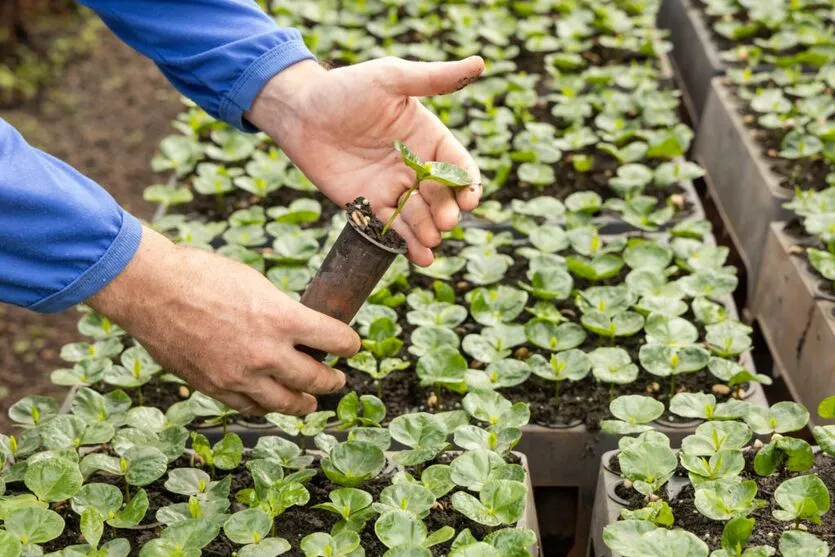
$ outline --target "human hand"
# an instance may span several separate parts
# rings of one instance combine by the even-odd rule
[[[165,369],[177,374],[195,388],[246,414],[261,415],[272,411],[302,415],[316,410],[316,399],[310,395],[334,392],[345,384],[344,374],[321,363],[295,348],[302,345],[345,357],[355,354],[360,346],[359,337],[348,325],[306,307],[285,295],[258,272],[243,264],[206,251],[176,246],[157,233],[145,227],[139,250],[125,270],[103,289],[87,301],[88,305],[117,323],[141,343]]]
[[[457,62],[415,62],[389,57],[328,71],[310,60],[293,65],[270,80],[256,99],[246,118],[273,138],[291,159],[332,201],[342,206],[361,195],[369,199],[379,219],[386,221],[393,212],[401,196],[414,182],[415,172],[405,166],[392,143],[399,139],[424,159],[448,162],[466,168],[475,185],[455,191],[436,183],[426,181],[406,204],[392,226],[407,242],[410,258],[419,265],[429,265],[434,260],[431,249],[440,243],[440,233],[457,225],[460,210],[470,211],[477,206],[481,193],[480,172],[474,160],[442,122],[414,97],[450,93],[475,80],[485,68],[481,57],[474,56]]]

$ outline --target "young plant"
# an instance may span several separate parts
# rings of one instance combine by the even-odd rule
[[[418,466],[435,458],[448,447],[447,439],[449,434],[447,426],[438,415],[422,412],[398,416],[391,421],[389,428],[392,439],[409,448],[396,453],[394,459],[403,466]]]
[[[252,453],[252,460],[264,459],[271,460],[283,467],[289,469],[303,469],[309,467],[315,458],[311,455],[304,455],[298,444],[283,438],[276,436],[260,436],[257,441]]]
[[[603,383],[608,383],[610,387],[610,399],[615,400],[615,384],[630,384],[636,380],[639,372],[638,367],[633,363],[629,354],[625,349],[618,347],[600,347],[588,354],[592,367],[592,373],[597,380]]]
[[[196,432],[191,432],[192,448],[204,463],[210,468],[212,477],[215,477],[215,467],[224,470],[233,470],[240,464],[244,449],[242,440],[237,434],[231,433],[226,433],[219,442],[212,445],[205,436]]]
[[[326,476],[334,483],[347,487],[358,487],[363,483],[377,476],[382,470],[385,464],[385,456],[382,450],[378,447],[369,443],[360,441],[348,441],[337,444],[331,451],[329,455],[321,461],[322,469]]]
[[[821,516],[830,510],[830,496],[828,488],[818,476],[813,474],[794,477],[783,481],[774,492],[774,500],[780,508],[773,510],[773,515],[776,519],[784,521],[807,520],[818,526],[821,522]]]
[[[767,503],[763,500],[756,499],[757,485],[753,479],[727,485],[723,483],[709,484],[696,489],[694,503],[697,510],[703,515],[713,520],[725,521],[737,517],[743,517],[747,516],[757,509],[764,507]]]
[[[524,482],[524,471],[520,465],[508,463],[500,456],[493,452],[482,449],[474,449],[466,452],[456,457],[450,465],[450,479],[454,484],[479,493],[490,481],[503,479]]]
[[[625,435],[638,434],[653,429],[651,425],[646,425],[662,416],[664,412],[664,404],[652,398],[639,395],[627,395],[618,397],[609,404],[610,413],[618,420],[602,420],[601,425],[601,430],[606,433],[614,435]]]
[[[451,540],[455,534],[455,530],[449,526],[444,526],[430,534],[424,522],[407,510],[390,510],[381,515],[375,523],[374,530],[377,537],[389,550],[386,555],[402,556],[411,555],[431,555],[427,548]]]
[[[314,437],[323,431],[327,426],[328,420],[337,414],[332,411],[317,411],[309,414],[303,418],[283,414],[274,412],[264,415],[266,419],[280,430],[293,437],[300,436],[299,445],[303,453],[305,453],[307,438]]]
[[[609,548],[625,557],[668,557],[674,555],[678,557],[707,557],[709,552],[708,545],[692,533],[679,529],[668,530],[657,526],[651,522],[642,520],[622,520],[610,524],[605,527],[603,533],[603,540]]]
[[[330,491],[329,496],[330,502],[322,503],[314,506],[313,508],[325,510],[340,516],[341,520],[333,527],[333,531],[337,533],[345,529],[360,532],[364,529],[367,522],[377,512],[372,506],[373,497],[368,492],[353,488],[340,488]]]
[[[137,345],[124,351],[120,357],[121,365],[112,366],[105,371],[103,379],[108,384],[123,388],[136,390],[138,405],[143,405],[142,387],[162,371],[162,367],[154,361],[150,354],[142,347]]]
[[[468,368],[467,362],[457,349],[450,347],[443,347],[437,351],[427,354],[418,359],[416,370],[421,386],[434,386],[434,391],[437,401],[437,407],[442,409],[442,389],[448,389],[454,392],[461,393],[466,392],[466,376]]]
[[[472,357],[481,362],[489,364],[502,360],[511,354],[511,349],[521,344],[525,343],[526,339],[523,326],[519,325],[501,325],[483,328],[480,334],[470,334],[464,337],[461,348]]]
[[[622,475],[631,482],[634,489],[651,500],[656,493],[661,489],[672,476],[678,464],[678,460],[675,453],[669,446],[652,441],[648,437],[621,448],[618,457]]]
[[[698,489],[706,484],[722,480],[728,480],[735,481],[744,468],[745,460],[741,450],[729,449],[723,449],[708,457],[702,457],[684,453],[680,454],[681,465],[688,470],[691,483]]]
[[[591,361],[585,353],[577,348],[552,354],[549,361],[539,354],[532,355],[526,362],[533,373],[545,380],[554,382],[554,399],[556,407],[560,407],[560,392],[562,383],[566,381],[574,382],[579,381],[586,377],[591,369]]]
[[[696,427],[695,433],[683,438],[681,446],[682,452],[692,455],[709,457],[721,450],[740,450],[747,445],[752,436],[752,432],[746,424],[736,421],[715,421],[703,423]]]
[[[403,482],[390,485],[383,489],[379,496],[379,501],[373,504],[374,510],[381,515],[394,510],[407,511],[420,520],[427,518],[431,508],[435,505],[436,499],[431,490],[416,482]]]
[[[227,476],[221,481],[212,481],[210,476],[205,472],[197,468],[176,468],[169,471],[167,479],[164,486],[168,491],[189,497],[196,497],[200,500],[224,499],[228,497],[231,484],[231,476]]]
[[[139,557],[166,557],[174,555],[199,555],[202,549],[213,541],[219,533],[220,525],[204,518],[192,518],[169,526],[162,530],[159,538],[153,539],[145,544],[139,553]]]
[[[632,510],[625,508],[620,511],[620,518],[623,520],[641,520],[648,521],[657,526],[662,526],[671,527],[674,523],[674,518],[672,510],[668,503],[663,500],[650,501],[645,507],[636,510]]]
[[[302,539],[300,547],[306,557],[363,557],[365,554],[358,534],[350,530],[344,530],[332,535],[321,532],[316,532],[308,535]]]
[[[722,532],[721,543],[721,549],[715,551],[711,553],[711,557],[769,557],[775,554],[776,550],[769,546],[762,545],[754,546],[745,546],[753,531],[755,520],[752,518],[747,518],[743,516],[738,516],[732,518],[726,522]]]
[[[93,453],[86,456],[80,461],[80,467],[85,476],[95,471],[100,471],[110,475],[121,476],[125,477],[125,500],[131,501],[130,486],[144,487],[152,483],[164,475],[168,466],[168,459],[164,453],[156,447],[146,446],[133,446],[117,457],[101,453]]]
[[[285,553],[291,549],[290,543],[283,538],[267,537],[272,527],[273,519],[262,508],[250,508],[238,512],[230,516],[223,525],[223,531],[227,538],[234,543],[244,545],[237,552],[238,557],[263,557],[267,555],[275,556]]]
[[[194,391],[187,401],[187,411],[194,417],[210,418],[206,421],[206,425],[221,425],[223,434],[225,434],[227,425],[230,419],[238,415],[238,412],[225,404],[205,395],[198,391]]]
[[[494,527],[515,524],[523,516],[527,494],[527,489],[524,483],[513,480],[498,479],[486,482],[478,494],[478,498],[464,491],[455,492],[452,496],[451,501],[454,509],[474,521],[487,526]]]
[[[359,395],[355,392],[350,392],[339,400],[336,413],[339,423],[337,429],[344,430],[356,427],[380,427],[386,416],[386,409],[384,403],[379,398],[372,395]]]
[[[398,205],[384,226],[382,234],[386,233],[413,193],[418,190],[421,183],[425,180],[433,181],[451,188],[461,188],[472,185],[472,179],[465,169],[449,163],[432,161],[425,162],[402,142],[396,141],[393,146],[400,154],[405,165],[415,171],[415,180],[405,193],[401,196]]]
[[[82,486],[70,501],[73,511],[80,516],[88,515],[88,521],[104,521],[113,528],[128,528],[138,525],[144,518],[149,505],[149,499],[144,489],[139,489],[128,504],[124,504],[123,496],[119,488],[110,484],[91,482]],[[91,517],[92,511],[97,514],[99,518]]]

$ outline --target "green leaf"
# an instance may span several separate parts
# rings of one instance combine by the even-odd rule
[[[291,550],[292,547],[288,541],[282,538],[264,538],[257,544],[250,544],[243,547],[237,552],[237,557],[275,557]]]
[[[394,147],[400,154],[404,163],[416,172],[418,181],[428,174],[427,164],[404,143],[400,141],[394,141]]]
[[[694,504],[700,513],[713,520],[729,520],[736,516],[746,516],[755,510],[765,505],[764,501],[755,499],[757,492],[757,485],[755,481],[750,480],[731,485],[725,485],[707,486],[696,489],[695,500]]]
[[[816,556],[825,557],[829,555],[830,551],[828,544],[810,533],[798,530],[789,530],[782,533],[779,543],[779,548],[780,552],[783,557],[811,557]]]
[[[426,164],[428,171],[425,179],[434,181],[451,188],[460,188],[472,185],[472,179],[466,170],[456,165],[445,162],[432,161]]]
[[[618,458],[623,476],[632,481],[636,490],[648,496],[658,491],[670,478],[678,465],[678,460],[673,450],[666,446],[645,441],[635,443],[622,449],[618,454]]]
[[[738,516],[727,521],[723,529],[721,544],[724,549],[735,550],[739,547],[743,547],[749,538],[753,530],[755,523],[755,519]]]
[[[258,544],[262,539],[266,537],[272,527],[272,519],[262,508],[256,507],[234,513],[225,523],[223,527],[224,534],[233,542],[239,544],[248,544],[253,543]]]
[[[822,452],[830,456],[835,456],[835,426],[817,426],[813,428],[813,435]]]
[[[638,395],[625,395],[617,398],[610,403],[609,408],[612,414],[617,418],[631,424],[643,424],[651,422],[662,416],[664,412],[664,404],[650,397]]]
[[[84,538],[93,548],[97,548],[103,532],[104,526],[104,521],[101,514],[95,509],[88,509],[82,513],[80,521],[80,531]]]
[[[183,521],[172,525],[164,529],[161,534],[162,539],[169,540],[182,547],[190,549],[201,549],[213,541],[219,531],[220,527],[207,520],[196,518]]]
[[[40,544],[48,542],[60,536],[63,531],[65,525],[64,521],[58,513],[47,509],[37,508],[23,508],[13,511],[5,520],[5,529],[19,540],[23,545],[30,544]]]
[[[697,456],[710,456],[723,449],[742,449],[752,437],[752,431],[743,423],[732,421],[714,421],[700,424],[696,429],[695,433],[683,439],[681,447],[683,452]]]
[[[338,444],[332,449],[329,458],[325,459],[322,464],[323,470],[332,482],[349,487],[355,487],[367,480],[379,474],[385,464],[385,457],[383,452],[380,448],[365,442],[355,441],[347,441]]]
[[[37,496],[39,500],[49,502],[57,502],[67,500],[78,492],[82,485],[83,479],[78,463],[61,457],[45,455],[45,458],[41,458],[35,461],[30,460],[24,475],[24,482],[27,488]]]
[[[423,522],[413,514],[404,510],[391,510],[381,515],[375,523],[374,530],[378,538],[386,547],[391,548],[402,546],[421,546],[426,539],[428,532]]]
[[[818,415],[822,418],[827,419],[835,419],[835,396],[829,396],[820,402],[817,408]]]
[[[242,457],[244,447],[241,438],[236,434],[227,432],[219,442],[214,445],[213,449],[214,465],[221,470],[233,470],[240,464]]]
[[[149,500],[146,491],[140,488],[134,495],[126,506],[112,517],[107,520],[108,525],[115,528],[129,528],[138,525],[144,518],[149,506]]]
[[[511,480],[491,480],[484,485],[477,499],[468,493],[461,491],[454,493],[451,500],[454,509],[473,520],[487,526],[499,526],[503,524],[514,524],[519,520],[524,512],[527,489],[523,483]]]
[[[167,469],[168,463],[168,458],[158,449],[154,447],[145,447],[137,446],[128,450],[123,456],[127,463],[127,469],[125,476],[128,483],[135,486],[146,486],[155,481],[164,475]]]
[[[82,486],[75,495],[71,498],[71,504],[73,511],[80,515],[86,511],[91,509],[96,511],[105,518],[109,518],[122,507],[123,497],[120,489],[113,485],[102,483],[91,482]]]
[[[558,352],[578,347],[585,341],[586,334],[583,328],[573,323],[556,324],[547,320],[537,318],[529,320],[525,327],[525,333],[528,340],[535,345],[553,352]]]
[[[628,384],[633,382],[637,378],[639,371],[638,367],[633,364],[629,355],[623,348],[615,347],[600,347],[588,354],[592,364],[592,373],[597,380],[607,383],[620,384]]]
[[[774,500],[781,508],[773,511],[774,518],[784,521],[803,519],[808,520],[815,524],[820,524],[820,517],[830,509],[830,496],[827,486],[815,475],[804,475],[785,480],[777,488],[774,493]]]
[[[8,415],[13,422],[24,425],[38,425],[46,421],[55,416],[58,412],[58,406],[54,398],[34,395],[23,398],[11,406],[8,411]]]
[[[4,530],[0,530],[0,557],[20,557],[22,548],[21,543],[12,533]]]
[[[360,538],[357,533],[349,530],[344,530],[333,536],[320,532],[310,534],[301,540],[301,550],[305,553],[305,557],[346,557],[352,554],[356,549],[360,547]]]
[[[709,548],[705,543],[692,533],[682,530],[670,530],[659,528],[646,533],[640,537],[634,554],[646,557],[668,557],[672,555],[684,557],[708,557]]]
[[[613,551],[626,556],[633,554],[642,536],[647,533],[656,530],[657,526],[651,522],[642,520],[621,520],[609,524],[604,527],[602,537],[605,544]]]
[[[702,393],[677,393],[671,400],[669,406],[669,410],[676,415],[683,417],[699,419],[712,419],[716,406],[716,400],[714,395]]]
[[[773,404],[770,408],[752,405],[744,417],[745,421],[757,435],[763,435],[774,433],[784,433],[797,431],[805,427],[808,422],[809,414],[805,407],[793,402],[784,401]]]

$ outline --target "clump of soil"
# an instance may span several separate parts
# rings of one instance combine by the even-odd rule
[[[391,228],[384,233],[383,231],[385,224],[374,215],[370,202],[364,197],[358,197],[353,201],[345,205],[349,220],[353,226],[371,239],[385,247],[397,250],[405,250],[406,246],[405,240]]]

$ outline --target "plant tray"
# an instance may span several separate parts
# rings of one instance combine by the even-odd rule
[[[795,242],[785,231],[783,223],[772,223],[762,258],[761,277],[754,296],[754,310],[775,361],[793,398],[808,408],[815,408],[827,393],[835,392],[835,377],[826,364],[835,361],[835,318],[832,313],[835,308],[831,294],[821,290],[822,279],[810,271],[804,259],[792,253]],[[810,422],[818,425],[822,420],[812,411]]]
[[[715,201],[722,220],[741,256],[748,274],[748,298],[752,296],[756,288],[762,255],[770,222],[789,219],[789,212],[781,206],[792,198],[793,193],[780,185],[781,180],[770,168],[762,154],[760,146],[743,122],[738,109],[739,104],[733,97],[731,90],[723,84],[723,78],[713,78],[711,82],[711,89],[702,118],[694,149],[695,158],[703,165],[707,172],[705,179],[711,196]]]
[[[689,109],[694,127],[698,128],[710,91],[710,82],[713,77],[724,74],[726,67],[719,57],[719,53],[710,35],[710,31],[700,11],[688,0],[663,0],[657,16],[657,27],[669,30],[673,49],[670,55],[670,60],[679,79],[685,99],[685,105]]]

